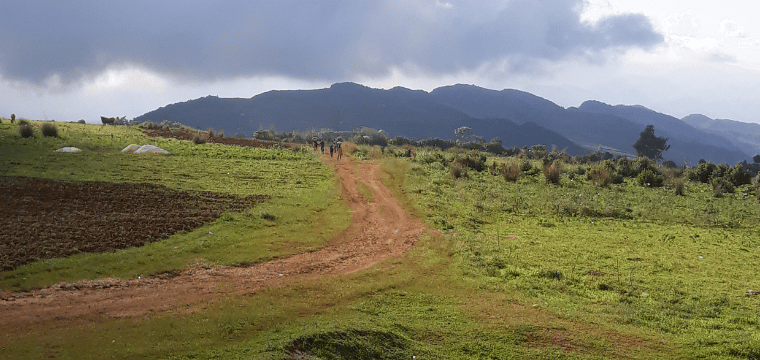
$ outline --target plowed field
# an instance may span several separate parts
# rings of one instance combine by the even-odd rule
[[[0,218],[0,270],[7,271],[36,260],[68,256],[81,252],[96,253],[141,246],[146,243],[161,240],[181,231],[188,231],[215,219],[227,211],[241,211],[263,201],[267,195],[253,195],[244,197],[208,192],[193,193],[173,190],[157,185],[149,184],[86,182],[67,182],[21,177],[0,177],[0,208],[5,213]]]

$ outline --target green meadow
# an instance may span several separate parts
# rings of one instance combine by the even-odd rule
[[[607,183],[589,175],[605,165],[560,161],[556,181],[547,181],[541,159],[511,158],[453,150],[417,149],[415,157],[393,157],[404,152],[389,145],[382,160],[376,150],[361,145],[352,156],[362,161],[383,161],[383,181],[409,213],[424,220],[436,233],[420,238],[415,247],[405,255],[349,275],[289,283],[245,296],[227,296],[197,305],[194,313],[164,311],[137,318],[104,318],[94,323],[77,319],[24,326],[0,335],[0,351],[6,358],[333,359],[594,359],[621,358],[666,359],[759,359],[760,352],[760,283],[756,275],[760,253],[760,209],[754,184],[736,186],[732,192],[719,193],[714,186],[681,177],[681,185],[648,186],[637,177],[626,177]],[[202,228],[134,249],[40,261],[0,274],[0,290],[17,290],[107,276],[129,278],[185,269],[200,261],[207,266],[256,263],[322,246],[348,226],[350,213],[333,170],[308,151],[241,148],[146,137],[136,128],[57,123],[59,137],[45,138],[37,131],[32,139],[19,138],[17,127],[5,120],[0,125],[0,175],[39,177],[67,181],[151,182],[179,190],[271,195],[271,199],[241,214],[227,214]],[[171,152],[169,156],[123,154],[120,150],[130,144],[153,144]],[[75,146],[86,151],[74,154],[52,152],[62,146]],[[487,167],[480,170],[461,159],[481,157]],[[371,191],[360,183],[365,198],[371,202]],[[506,177],[511,164],[519,164],[519,170]]]

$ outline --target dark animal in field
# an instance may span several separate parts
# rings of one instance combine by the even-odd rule
[[[11,114],[11,123],[12,125],[15,121],[15,114]]]

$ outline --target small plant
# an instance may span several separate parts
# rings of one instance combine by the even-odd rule
[[[260,215],[261,218],[265,220],[271,221],[275,221],[277,219],[276,215],[266,212],[261,212]]]
[[[452,176],[456,179],[462,178],[466,178],[467,176],[467,167],[462,164],[463,163],[457,162],[453,162],[450,166],[450,171]]]
[[[671,188],[674,190],[675,195],[679,196],[683,196],[684,194],[684,182],[683,178],[677,177],[670,177],[666,179],[666,184]]]
[[[559,162],[555,162],[543,166],[543,172],[544,176],[549,183],[555,184],[559,184],[561,171]]]
[[[33,127],[28,123],[24,123],[26,124],[20,124],[19,127],[19,135],[23,138],[29,138],[33,136],[34,132]],[[22,119],[20,122],[23,121]]]
[[[612,172],[610,168],[604,165],[600,165],[591,169],[587,174],[587,179],[591,180],[595,185],[604,187],[608,187],[612,180]]]
[[[653,187],[661,187],[664,181],[664,176],[653,168],[646,168],[638,174],[636,178],[638,183],[642,186]]]
[[[523,159],[522,163],[520,165],[520,170],[523,172],[529,172],[532,168],[533,167],[531,163],[528,159]]]
[[[513,161],[508,164],[502,164],[499,170],[501,174],[505,180],[511,182],[515,182],[519,177],[521,173],[520,168],[516,162]]]
[[[44,137],[58,137],[58,133],[57,128],[54,124],[48,123],[46,123],[41,126],[41,131]]]
[[[193,142],[196,144],[205,144],[206,142],[206,137],[199,134],[195,134],[193,137]]]
[[[724,193],[734,193],[735,189],[734,185],[726,179],[722,177],[713,179],[711,183],[713,188],[713,196],[717,198],[722,197]]]

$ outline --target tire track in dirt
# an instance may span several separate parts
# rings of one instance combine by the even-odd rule
[[[170,275],[128,280],[108,278],[74,283],[61,283],[47,288],[26,292],[0,294],[0,325],[31,323],[53,319],[60,320],[77,318],[136,317],[152,312],[178,308],[226,294],[251,294],[262,288],[296,280],[344,274],[362,270],[391,257],[399,256],[412,248],[416,242],[429,228],[421,221],[410,218],[379,179],[380,163],[357,162],[345,156],[340,162],[330,157],[326,161],[334,166],[342,184],[343,194],[353,212],[351,225],[343,234],[324,248],[245,267],[231,267],[221,266],[208,269],[198,266],[174,276]],[[369,203],[360,192],[357,180],[362,181],[373,192],[373,200]]]

